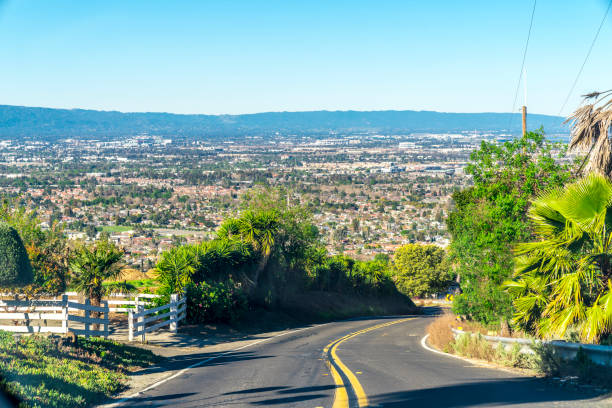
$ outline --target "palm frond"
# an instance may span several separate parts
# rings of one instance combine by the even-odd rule
[[[612,147],[609,138],[610,127],[612,124],[612,91],[606,91],[604,92],[595,92],[585,95],[584,104],[574,111],[567,121],[571,123],[571,138],[569,146],[569,150],[577,150],[588,151],[587,157],[588,161],[585,170],[587,172],[595,172],[610,176],[612,175]]]

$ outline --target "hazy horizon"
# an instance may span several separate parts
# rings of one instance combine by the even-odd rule
[[[71,111],[80,110],[102,112],[114,112],[126,114],[137,113],[148,114],[192,115],[215,116],[233,116],[252,115],[274,113],[298,113],[321,112],[408,112],[430,112],[446,114],[509,114],[520,115],[519,112],[478,111],[472,112],[446,111],[423,109],[324,109],[302,110],[287,110],[265,111],[230,113],[219,113],[193,112],[187,113],[167,111],[122,110],[116,109],[95,109],[76,107],[60,107],[46,106],[22,105],[0,104],[0,107],[3,106],[25,108],[65,110]],[[564,116],[540,113],[538,112],[528,112],[528,115],[532,115],[558,117],[562,118]]]
[[[184,0],[179,2],[137,1],[76,2],[68,0],[45,2],[0,0],[0,35],[3,39],[1,74],[3,78],[0,103],[21,106],[39,106],[134,112],[172,112],[186,114],[245,114],[263,112],[337,110],[420,110],[444,112],[511,112],[534,0],[511,2],[441,2],[429,3],[393,0],[382,2],[355,1],[351,2],[315,1],[301,3],[272,1],[201,2]],[[526,61],[529,112],[557,115],[588,50],[608,3],[603,0],[537,2]],[[584,70],[562,114],[566,115],[579,105],[581,93],[610,88],[609,73],[612,57],[604,44],[612,42],[612,19],[607,19]]]

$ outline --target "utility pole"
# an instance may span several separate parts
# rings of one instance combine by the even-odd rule
[[[525,68],[523,72],[524,94],[524,104],[522,107],[522,134],[524,137],[527,131],[527,77],[526,70]]]

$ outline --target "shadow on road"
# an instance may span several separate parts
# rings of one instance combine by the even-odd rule
[[[164,405],[173,405],[173,401],[179,400],[196,394],[192,392],[190,393],[185,393],[167,394],[162,396],[146,397],[141,397],[133,399],[127,406],[134,408],[137,407],[146,407]]]
[[[483,381],[423,389],[375,395],[370,396],[370,405],[373,406],[389,408],[413,406],[435,408],[449,408],[470,407],[484,405],[490,406],[537,403],[553,405],[557,402],[575,402],[576,405],[585,400],[602,396],[601,392],[590,391],[579,394],[558,388],[541,379],[525,378]]]
[[[161,366],[156,366],[140,370],[130,375],[137,376],[151,373],[184,368],[198,362],[205,361],[209,359],[214,359],[201,365],[206,366],[220,366],[229,364],[234,362],[270,358],[274,356],[266,355],[257,355],[252,352],[236,352],[222,353],[199,353],[183,355],[180,355],[168,358],[166,360]]]
[[[324,385],[322,386],[296,387],[289,387],[285,386],[273,387],[256,388],[227,393],[223,395],[236,394],[253,394],[262,392],[266,392],[266,398],[262,399],[257,399],[248,403],[251,405],[260,406],[283,405],[289,406],[297,402],[323,398],[327,397],[330,394],[321,393],[321,391],[327,391],[335,389],[336,385]],[[270,395],[269,391],[275,391],[274,395]]]
[[[150,406],[174,406],[185,408],[211,406],[249,405],[258,406],[274,406],[278,405],[287,406],[303,401],[307,401],[322,398],[328,397],[330,393],[323,393],[323,391],[333,390],[336,385],[325,385],[323,386],[299,387],[294,388],[285,386],[260,387],[225,393],[217,396],[205,397],[198,397],[196,392],[171,394],[161,396],[151,397],[142,396],[132,400],[126,405],[132,408]]]

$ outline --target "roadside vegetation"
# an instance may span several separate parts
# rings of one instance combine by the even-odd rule
[[[93,338],[79,338],[77,345],[67,342],[60,338],[47,336],[16,336],[12,333],[0,331],[0,371],[3,377],[2,388],[18,398],[23,406],[32,407],[85,407],[102,401],[127,387],[127,374],[134,370],[152,365],[161,359],[149,351],[108,340]]]
[[[199,244],[176,247],[162,254],[156,268],[159,285],[158,293],[165,296],[183,291],[187,293],[187,317],[192,323],[221,322],[236,322],[249,310],[260,308],[288,312],[306,319],[323,320],[356,314],[413,312],[415,308],[409,297],[398,290],[396,283],[403,272],[396,269],[392,260],[383,255],[369,261],[358,261],[342,255],[330,255],[322,243],[318,229],[312,224],[310,210],[300,205],[286,190],[261,188],[252,190],[244,199],[242,210],[233,218],[226,219],[217,231],[214,239]],[[335,294],[336,302],[323,310],[316,306],[326,292]],[[377,308],[371,308],[372,299],[377,299]]]
[[[447,220],[452,237],[449,255],[460,281],[461,293],[454,299],[453,312],[465,319],[510,332],[521,331],[539,338],[609,344],[612,331],[612,273],[610,258],[612,251],[609,234],[612,227],[612,219],[608,211],[612,197],[612,183],[603,173],[593,172],[576,175],[586,162],[564,160],[564,148],[547,143],[541,133],[528,133],[521,139],[496,146],[485,143],[473,155],[468,170],[474,177],[474,186],[453,196],[456,207]]]
[[[455,297],[453,309],[456,313],[485,324],[496,323],[506,324],[512,318],[512,298],[503,286],[504,282],[512,277],[514,261],[513,247],[518,243],[529,240],[531,233],[527,218],[527,212],[532,198],[551,188],[560,187],[571,178],[573,164],[564,158],[565,147],[547,141],[542,132],[529,132],[521,138],[501,144],[483,142],[480,148],[472,153],[466,172],[473,176],[474,183],[473,187],[453,193],[455,208],[448,216],[447,225],[452,238],[449,250],[451,259],[460,282],[461,294]]]
[[[550,345],[532,346],[535,354],[522,353],[519,344],[509,348],[494,346],[482,337],[486,335],[540,339],[559,339],[576,342],[608,345],[612,343],[612,192],[612,149],[608,134],[612,123],[612,91],[587,95],[586,103],[572,115],[572,137],[568,148],[588,153],[571,160],[565,156],[566,146],[547,142],[542,132],[527,132],[522,138],[501,144],[484,143],[472,155],[466,171],[473,176],[473,186],[453,194],[455,207],[446,221],[452,238],[449,250],[449,260],[460,284],[460,293],[455,296],[452,309],[454,313],[441,316],[428,327],[429,343],[443,351],[507,366],[530,369],[542,375],[577,377],[581,381],[611,388],[612,368],[595,365],[581,350],[572,361],[564,361]],[[450,327],[461,328],[468,333],[455,336]]]
[[[456,316],[448,312],[438,317],[427,327],[428,343],[432,346],[444,352],[460,356],[483,361],[499,366],[522,370],[533,375],[558,378],[569,384],[586,384],[612,390],[612,367],[603,366],[593,363],[583,351],[579,351],[574,359],[568,360],[561,357],[552,346],[544,344],[535,344],[531,346],[533,353],[522,352],[521,345],[515,344],[510,347],[505,347],[500,344],[495,345],[485,339],[484,335],[507,337],[534,338],[523,332],[516,331],[511,334],[500,332],[498,326],[486,326],[477,322],[463,321],[458,320]],[[457,336],[452,332],[451,327],[466,332]]]
[[[330,255],[323,245],[319,232],[312,222],[309,210],[293,201],[292,195],[285,190],[260,188],[245,196],[243,209],[220,226],[214,239],[197,244],[176,246],[160,255],[152,278],[133,281],[122,280],[124,251],[105,237],[89,244],[68,242],[58,225],[43,231],[35,214],[6,204],[0,211],[0,258],[3,263],[0,286],[5,291],[31,298],[61,293],[67,289],[75,290],[96,305],[110,292],[133,292],[152,289],[161,296],[156,302],[166,303],[172,293],[185,293],[187,297],[187,319],[193,324],[252,322],[257,325],[263,311],[271,320],[289,318],[294,322],[321,321],[360,315],[417,312],[407,290],[399,291],[396,283],[411,279],[421,292],[433,291],[437,287],[430,277],[406,266],[404,256],[420,249],[412,246],[394,259],[380,255],[369,261],[358,261],[342,255]],[[78,338],[75,342],[52,336],[15,336],[11,333],[0,332],[0,370],[4,377],[3,386],[11,394],[21,399],[26,406],[43,407],[87,406],[111,396],[126,387],[126,374],[132,370],[152,364],[156,358],[149,352],[107,340]],[[435,269],[444,253],[425,248],[433,255],[426,265]],[[55,249],[60,251],[49,258],[45,256]]]
[[[242,319],[251,319],[253,311],[263,309],[298,318],[302,321],[317,321],[369,314],[404,313],[417,311],[409,296],[424,296],[438,292],[453,278],[445,264],[445,252],[436,246],[412,244],[401,247],[392,257],[381,253],[370,260],[357,260],[341,254],[330,254],[317,227],[313,224],[311,208],[301,204],[300,196],[285,189],[258,187],[249,191],[243,198],[241,209],[221,224],[213,239],[194,244],[174,246],[160,255],[154,269],[146,275],[124,266],[125,251],[109,240],[107,234],[92,243],[69,242],[58,224],[44,230],[35,213],[6,202],[0,209],[0,220],[4,221],[4,243],[0,248],[7,250],[7,262],[0,286],[23,296],[56,295],[70,289],[88,297],[95,306],[110,292],[134,293],[143,292],[161,294],[157,302],[166,302],[172,293],[185,293],[187,297],[187,318],[193,325],[217,322],[234,323]],[[125,276],[135,276],[141,279],[121,279]]]

